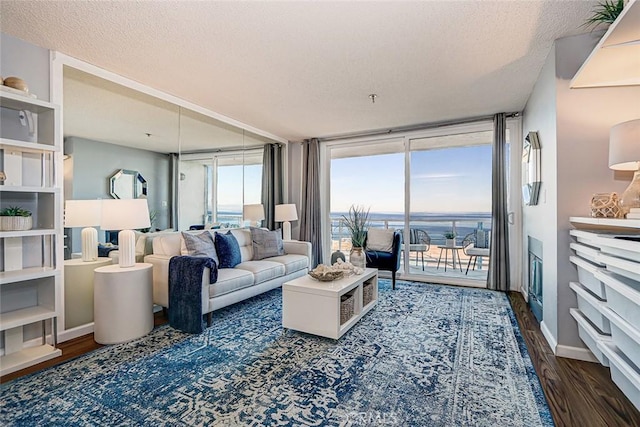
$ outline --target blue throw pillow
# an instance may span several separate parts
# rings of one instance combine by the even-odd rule
[[[219,261],[219,268],[232,268],[241,263],[241,254],[239,244],[234,235],[229,230],[226,234],[216,233],[214,242]]]

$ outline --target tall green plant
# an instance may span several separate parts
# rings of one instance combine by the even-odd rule
[[[352,244],[353,247],[364,247],[369,219],[369,208],[365,212],[365,207],[352,205],[349,210],[349,216],[342,215],[342,219],[345,223],[351,234]]]
[[[586,28],[590,28],[594,29],[601,24],[612,24],[623,10],[624,6],[624,0],[604,0],[596,5],[593,10],[591,17],[585,21],[585,22],[582,26]]]

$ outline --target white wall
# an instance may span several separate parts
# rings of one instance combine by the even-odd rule
[[[573,347],[585,347],[577,334],[577,326],[568,309],[576,306],[575,294],[568,287],[569,282],[577,279],[576,269],[569,261],[569,216],[589,216],[591,198],[594,193],[615,191],[621,193],[631,180],[631,173],[615,173],[608,168],[608,142],[609,130],[614,124],[640,117],[640,87],[569,89],[570,81],[598,41],[602,33],[590,33],[557,40],[548,58],[524,110],[523,131],[539,130],[542,149],[542,178],[543,184],[539,206],[524,208],[524,232],[543,241],[544,323],[552,339],[561,347],[553,349],[560,355],[568,355]]]
[[[301,201],[302,181],[302,143],[291,142],[287,145],[288,161],[288,203],[292,203],[296,205],[299,216],[301,215],[302,199]],[[292,222],[292,239],[299,239],[300,224],[300,220]]]
[[[555,262],[544,262],[557,259],[556,250],[557,245],[555,229],[547,225],[556,223],[557,202],[556,191],[557,182],[556,167],[557,162],[556,151],[557,144],[556,137],[556,100],[555,95],[556,89],[555,78],[556,58],[554,45],[548,56],[523,113],[523,130],[524,136],[530,131],[538,131],[541,145],[541,171],[542,181],[538,206],[524,206],[523,211],[523,250],[528,253],[527,242],[527,236],[531,236],[543,242],[543,296],[544,316],[543,322],[553,336],[557,336],[557,312],[554,308],[557,297],[556,274]],[[525,289],[528,282],[528,264],[525,264],[523,285]]]
[[[11,76],[20,78],[24,80],[29,88],[30,93],[35,94],[39,100],[50,101],[49,54],[49,50],[28,43],[22,40],[4,33],[0,33],[0,74],[5,78]]]

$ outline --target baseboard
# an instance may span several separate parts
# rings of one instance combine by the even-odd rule
[[[593,362],[600,363],[597,359],[589,349],[585,348],[569,346],[561,345],[557,346],[556,356],[561,357],[575,359],[589,362]]]
[[[553,336],[548,328],[544,320],[540,323],[540,328],[543,335],[547,341],[552,350],[554,354],[557,354],[557,340]]]
[[[94,323],[92,322],[87,324],[83,325],[67,330],[58,333],[57,339],[59,343],[63,342],[82,336],[90,334],[94,332]]]
[[[524,287],[520,287],[520,292],[522,295],[526,303],[527,302],[528,304],[528,294],[527,290],[524,289]]]

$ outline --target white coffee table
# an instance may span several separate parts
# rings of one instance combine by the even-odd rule
[[[343,335],[377,304],[378,296],[378,269],[367,268],[363,274],[356,275],[331,282],[321,282],[308,276],[301,277],[284,283],[282,287],[283,291],[282,323],[283,327],[330,338],[337,339]],[[354,315],[342,324],[340,322],[341,297],[352,292],[354,296]],[[363,286],[372,286],[372,300],[363,305]]]

